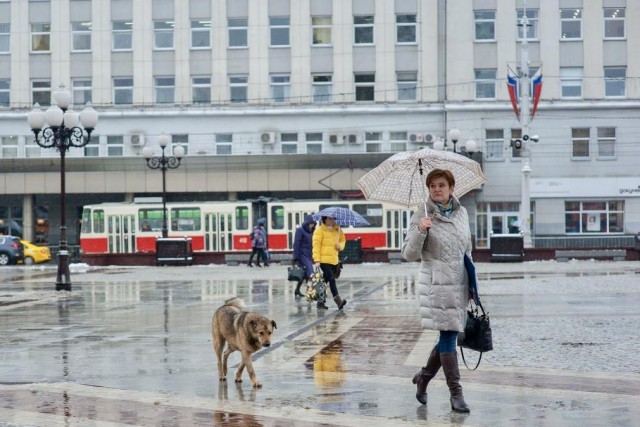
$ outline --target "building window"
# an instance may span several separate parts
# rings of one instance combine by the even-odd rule
[[[598,157],[601,158],[615,158],[616,128],[614,127],[597,127],[597,135]]]
[[[172,142],[170,153],[171,151],[172,155],[174,151],[177,146],[182,146],[184,153],[185,156],[188,155],[188,134],[172,134],[171,142]]]
[[[281,133],[280,136],[281,146],[281,150],[282,154],[297,154],[298,150],[298,133]]]
[[[248,18],[228,18],[228,29],[229,33],[228,37],[229,39],[228,43],[231,48],[247,47],[247,43],[248,37],[247,33],[248,31]]]
[[[492,10],[492,11],[474,11],[475,27],[475,41],[495,41],[495,24],[496,26],[495,18],[496,12]]]
[[[323,134],[318,132],[318,133],[305,133],[306,151],[309,154],[321,154],[322,150]]]
[[[154,21],[154,48],[158,50],[168,50],[174,48],[174,21]]]
[[[8,79],[0,79],[0,107],[9,107],[10,105],[10,80]]]
[[[476,99],[496,99],[496,69],[475,69],[475,79]]]
[[[374,16],[354,16],[354,44],[374,44]]]
[[[217,155],[232,155],[232,149],[233,135],[229,133],[218,133],[220,134],[215,134],[216,152]]]
[[[211,44],[210,40],[211,28],[211,21],[207,20],[191,20],[191,49],[205,49],[210,48]]]
[[[312,44],[317,46],[320,45],[331,45],[332,41],[332,17],[328,16],[329,17],[312,17]]]
[[[107,156],[112,157],[122,157],[124,149],[124,137],[120,135],[121,136],[107,136]]]
[[[155,80],[155,102],[159,104],[168,103],[174,103],[175,83],[175,79],[172,77],[156,77]]]
[[[415,101],[417,98],[417,72],[397,72],[397,91],[398,101]]]
[[[568,68],[560,68],[561,92],[563,98],[582,98],[583,76],[583,72],[582,68],[566,67]]]
[[[485,135],[486,151],[485,155],[487,160],[494,161],[500,161],[504,160],[504,133],[502,129],[485,129]]]
[[[133,78],[127,77],[120,78],[113,78],[114,94],[114,104],[119,105],[129,105],[133,103]]]
[[[272,75],[271,78],[270,88],[271,96],[272,101],[278,103],[289,102],[290,98],[290,75]]]
[[[0,136],[1,156],[3,158],[18,158],[18,136]]]
[[[99,138],[97,135],[93,134],[92,133],[92,137],[90,141],[87,145],[83,147],[83,151],[84,157],[99,157]]]
[[[131,22],[119,21],[112,21],[112,49],[115,51],[127,51],[132,50],[132,34],[133,36],[132,24]]]
[[[28,158],[38,158],[42,157],[42,151],[43,149],[32,139],[34,138],[28,138],[25,143],[25,156]]]
[[[565,233],[570,234],[588,234],[597,233],[601,234],[616,233],[624,233],[624,201],[619,200],[617,201],[590,201],[586,202],[574,201],[565,201]]]
[[[590,128],[572,128],[572,159],[589,159],[589,152]]]
[[[269,17],[270,27],[270,31],[271,47],[285,47],[290,45],[290,17]]]
[[[396,40],[397,44],[415,44],[417,39],[416,36],[417,32],[416,15],[412,14],[413,15],[396,15]]]
[[[78,51],[91,51],[91,38],[92,22],[72,22],[72,50],[77,52]]]
[[[517,149],[512,143],[511,145],[511,154],[512,158],[517,159],[522,157],[522,149]],[[511,140],[521,139],[522,137],[522,129],[511,129]]]
[[[406,132],[390,132],[390,151],[395,152],[399,152],[406,151],[407,147],[408,133]]]
[[[0,23],[0,54],[5,53],[10,53],[10,23]]]
[[[367,153],[374,152],[382,152],[382,132],[365,132],[364,138],[365,144],[365,150]]]
[[[72,79],[71,83],[72,89],[72,101],[74,105],[79,106],[85,105],[87,103],[92,101],[92,83],[91,79]]]
[[[37,103],[41,106],[46,106],[50,105],[51,99],[51,84],[50,80],[32,80],[32,105]]]
[[[626,67],[604,67],[605,91],[605,97],[624,97],[626,93]]]
[[[608,39],[615,38],[613,39],[625,38],[625,8],[604,8],[604,38]]]
[[[31,23],[31,52],[50,52],[50,23]]]
[[[582,9],[560,9],[561,31],[561,40],[574,40],[582,38]]]
[[[375,101],[375,74],[371,73],[372,74],[357,74],[354,76],[355,84],[355,88],[356,102],[360,102]]]
[[[230,82],[230,103],[248,103],[248,80],[247,76],[232,76],[229,78]]]
[[[518,27],[518,40],[522,40],[526,33],[526,40],[538,40],[538,10],[526,9],[526,17],[528,20],[528,24],[525,31],[525,29],[521,22],[524,16],[524,10],[517,10],[517,21],[516,23]]]
[[[313,81],[312,86],[313,103],[317,103],[332,102],[332,75],[315,75],[311,77]]]
[[[211,103],[211,77],[192,77],[192,102],[195,104],[207,104]]]

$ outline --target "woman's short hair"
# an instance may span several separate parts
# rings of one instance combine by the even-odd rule
[[[428,188],[433,180],[444,177],[448,183],[450,187],[455,187],[455,179],[451,171],[443,169],[434,169],[427,175],[426,182]]]

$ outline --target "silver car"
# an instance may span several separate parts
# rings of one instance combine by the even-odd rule
[[[3,235],[5,236],[0,236],[0,266],[7,265],[16,264],[23,259],[23,246],[18,237],[9,236]]]

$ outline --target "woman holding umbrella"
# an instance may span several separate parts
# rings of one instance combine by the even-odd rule
[[[449,170],[435,169],[428,174],[426,180],[429,196],[427,203],[414,214],[402,247],[402,256],[409,261],[421,260],[419,276],[419,297],[422,328],[440,331],[439,341],[430,353],[426,365],[413,377],[413,383],[417,385],[416,399],[423,404],[427,403],[427,385],[442,366],[450,393],[450,403],[453,411],[463,413],[470,412],[462,393],[456,348],[458,333],[464,330],[465,312],[470,297],[467,274],[464,265],[464,255],[471,257],[472,246],[468,215],[466,210],[454,195],[455,180],[453,175]]]
[[[346,240],[341,228],[336,222],[334,218],[329,216],[321,216],[320,224],[316,228],[313,235],[313,257],[315,265],[321,269],[323,273],[325,281],[328,282],[333,298],[339,309],[343,308],[347,302],[339,296],[335,276],[335,270],[339,263],[338,253],[344,249]],[[323,302],[317,301],[317,307],[321,309],[327,309],[328,307]]]

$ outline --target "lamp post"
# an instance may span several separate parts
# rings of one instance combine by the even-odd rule
[[[461,133],[459,129],[454,128],[449,131],[449,138],[453,144],[453,152],[459,154],[463,153],[458,153],[456,145],[460,139]],[[470,138],[467,141],[465,145],[465,153],[470,159],[477,150],[477,145],[476,141]],[[446,140],[439,138],[433,143],[433,148],[436,150],[447,150],[447,145]]]
[[[528,43],[528,29],[530,23],[527,17],[526,8],[526,0],[523,0],[523,14],[518,26],[522,27],[521,58],[520,83],[521,96],[520,121],[522,125],[522,140],[525,142],[520,144],[521,148],[521,167],[522,179],[520,211],[520,231],[523,236],[523,244],[524,248],[532,248],[532,240],[530,224],[530,183],[529,178],[531,173],[530,160],[531,154],[528,143],[529,139],[530,111],[530,85],[529,66]]]
[[[174,149],[173,156],[165,156],[165,150],[169,142],[169,136],[165,134],[161,134],[159,138],[159,144],[162,151],[161,156],[153,156],[153,149],[147,145],[143,150],[143,155],[146,160],[147,166],[152,169],[160,169],[162,172],[162,191],[163,213],[162,238],[167,238],[168,236],[166,200],[166,173],[167,169],[175,169],[179,167],[181,160],[184,155],[184,149],[182,146],[178,146]]]
[[[70,108],[71,95],[62,83],[53,95],[53,103],[44,113],[37,103],[28,115],[28,123],[34,134],[36,143],[42,148],[55,148],[60,154],[60,203],[61,207],[60,220],[60,239],[58,255],[58,265],[55,290],[71,291],[71,284],[69,266],[69,256],[66,235],[66,220],[65,215],[66,207],[65,160],[66,152],[72,147],[84,147],[90,142],[92,133],[98,121],[98,114],[89,102],[79,115]]]
[[[455,153],[457,152],[456,147],[456,145],[460,138],[460,130],[456,128],[450,129],[448,138],[452,141],[453,145],[453,152]],[[446,147],[446,142],[445,145]]]

